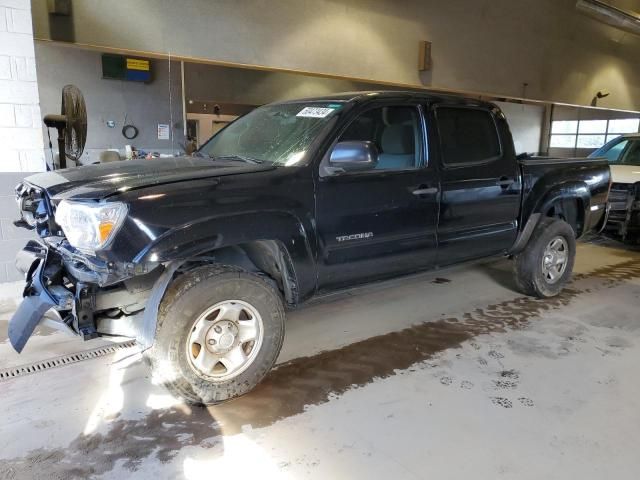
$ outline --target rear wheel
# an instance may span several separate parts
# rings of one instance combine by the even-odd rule
[[[171,285],[160,306],[155,343],[148,353],[154,375],[173,393],[191,403],[202,404],[213,404],[239,396],[253,389],[274,365],[283,343],[285,314],[280,296],[271,283],[254,274],[227,266],[209,266],[196,269],[180,277]]]
[[[562,220],[551,218],[542,218],[536,227],[525,249],[515,257],[514,265],[516,282],[520,291],[526,294],[543,298],[557,296],[571,276],[575,258],[576,244],[574,231],[570,225]]]

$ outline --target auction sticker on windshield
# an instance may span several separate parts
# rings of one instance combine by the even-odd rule
[[[305,107],[295,116],[300,117],[323,118],[334,112],[335,108],[317,107]]]

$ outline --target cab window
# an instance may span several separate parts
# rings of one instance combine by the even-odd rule
[[[444,165],[454,167],[493,161],[501,157],[501,147],[495,122],[490,112],[482,109],[463,107],[438,107],[436,111],[443,161]]]
[[[370,141],[376,145],[379,155],[375,170],[404,170],[418,168],[420,164],[421,138],[419,127],[420,123],[417,107],[386,106],[369,110],[356,118],[347,128],[339,138],[338,142],[349,141]]]

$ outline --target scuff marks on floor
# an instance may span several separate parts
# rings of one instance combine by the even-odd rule
[[[640,277],[640,258],[621,264],[601,268],[588,275],[579,275],[569,288],[556,298],[543,301],[527,297],[519,297],[468,312],[462,315],[431,321],[425,305],[425,322],[400,331],[374,337],[334,350],[290,361],[275,369],[257,389],[240,399],[210,408],[188,407],[153,410],[141,418],[132,419],[116,418],[108,422],[104,430],[79,436],[63,449],[37,449],[20,458],[0,461],[0,471],[6,478],[81,478],[110,471],[118,464],[134,472],[143,459],[153,455],[160,462],[171,462],[178,451],[187,446],[199,446],[208,450],[213,457],[224,454],[224,446],[219,437],[271,425],[281,420],[303,413],[311,406],[321,405],[339,397],[348,391],[362,388],[380,379],[432,368],[436,388],[471,396],[479,393],[492,408],[516,410],[533,408],[540,400],[522,388],[523,372],[513,366],[513,354],[554,360],[575,351],[585,344],[586,328],[566,320],[561,327],[545,324],[545,330],[558,341],[545,350],[535,337],[537,320],[552,314],[562,318],[562,309],[568,306],[575,307],[577,299],[584,295],[607,294],[623,282]],[[464,358],[482,372],[482,380],[456,375],[438,360],[440,355],[459,346]],[[620,336],[610,333],[602,347],[613,350],[627,347]],[[502,333],[526,329],[532,332],[531,338],[504,339]],[[600,323],[593,328],[617,328],[617,324]],[[127,382],[122,382],[126,397]],[[597,319],[585,319],[591,325]]]

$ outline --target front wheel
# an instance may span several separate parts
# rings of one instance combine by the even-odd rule
[[[169,288],[160,306],[155,343],[147,353],[155,376],[173,393],[192,404],[213,404],[239,396],[253,389],[264,377],[275,363],[283,343],[285,314],[280,295],[271,283],[259,276],[233,267],[216,265],[194,269],[178,278]]]
[[[541,298],[548,298],[558,295],[571,276],[574,264],[576,249],[575,233],[569,224],[559,219],[545,217],[540,220],[524,250],[515,257],[514,267],[516,283],[523,293]]]

